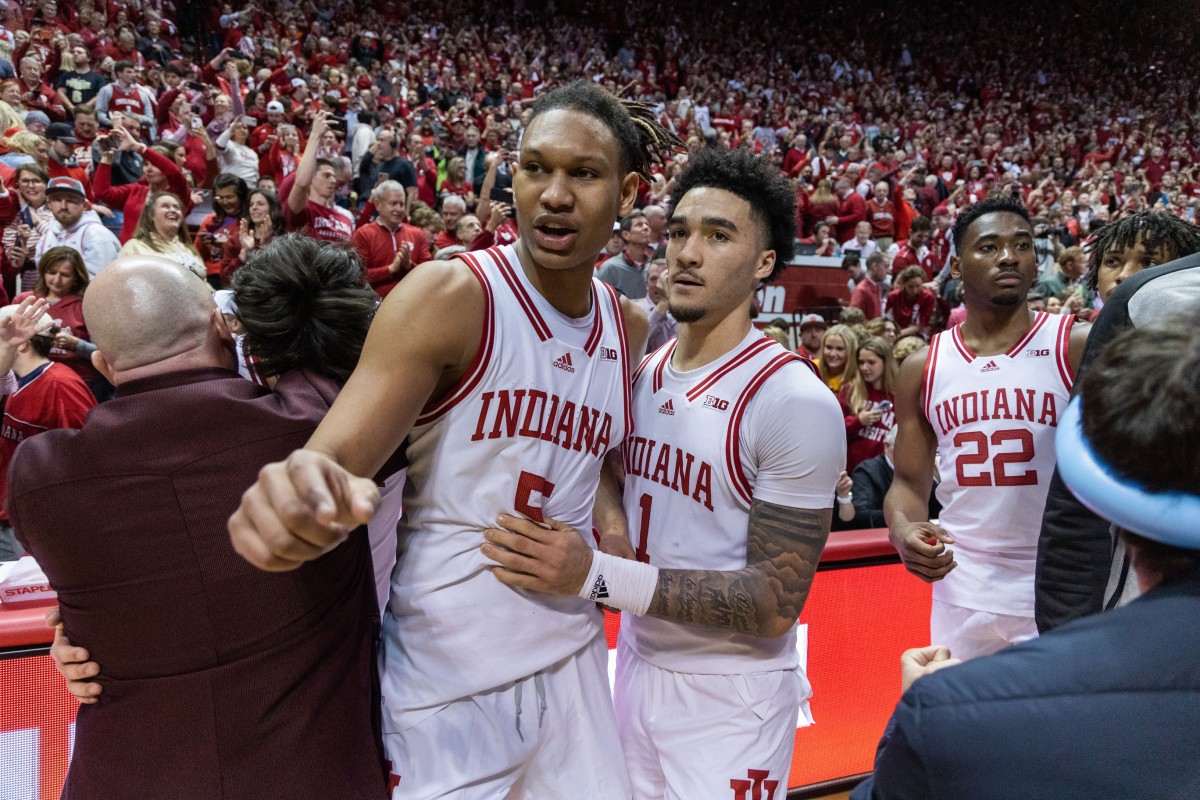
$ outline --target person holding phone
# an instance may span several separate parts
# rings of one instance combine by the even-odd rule
[[[851,473],[863,461],[883,454],[887,432],[894,426],[895,418],[892,408],[896,369],[891,347],[882,337],[870,337],[860,343],[856,351],[857,371],[838,393],[845,421],[847,440],[847,472]]]

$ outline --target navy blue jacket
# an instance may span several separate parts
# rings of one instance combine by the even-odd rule
[[[856,788],[851,800],[1009,800],[1200,799],[1200,571],[1185,578],[1155,589],[1124,608],[1078,620],[1040,638],[922,678],[902,697],[880,744],[873,777]]]

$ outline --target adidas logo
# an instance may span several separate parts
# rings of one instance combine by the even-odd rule
[[[673,402],[672,400],[669,400],[663,404],[659,408],[659,413],[669,415],[674,415]]]
[[[570,353],[566,353],[552,363],[554,366],[570,373],[574,373],[575,369],[573,365]]]
[[[603,574],[597,576],[597,577],[589,594],[589,598],[593,601],[607,599],[610,597]]]
[[[981,373],[994,372],[999,370],[1000,368],[994,360],[989,360],[989,362],[981,369]]]

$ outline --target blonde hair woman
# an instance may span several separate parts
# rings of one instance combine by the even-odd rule
[[[826,331],[822,339],[819,366],[822,379],[830,389],[836,392],[857,374],[857,364],[853,356],[858,350],[858,335],[848,326],[839,324],[831,327]]]

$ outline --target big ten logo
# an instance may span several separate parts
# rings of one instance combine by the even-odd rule
[[[1039,349],[1031,348],[1026,351],[1026,357],[1047,357],[1051,354],[1051,349]]]
[[[737,778],[731,779],[730,785],[734,792],[734,800],[774,800],[775,792],[778,786],[778,780],[767,780],[770,771],[749,769],[747,773],[747,779]]]
[[[777,285],[768,285],[760,288],[757,293],[760,314],[780,314],[785,313],[786,297],[786,287]]]
[[[710,407],[720,411],[726,411],[729,406],[729,401],[712,395],[706,395],[703,405],[706,407]]]
[[[618,361],[618,353],[616,349],[603,346],[599,347],[600,353],[599,360],[606,361]]]

